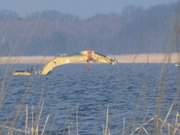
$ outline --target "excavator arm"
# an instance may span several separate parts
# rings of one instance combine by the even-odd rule
[[[49,62],[43,67],[41,72],[39,73],[42,75],[48,75],[50,71],[51,72],[55,68],[61,66],[65,64],[82,63],[86,63],[93,62],[98,63],[111,64],[115,61],[113,59],[104,55],[97,53],[94,51],[88,50],[84,50],[86,51],[82,51],[79,55],[67,56],[59,56]]]

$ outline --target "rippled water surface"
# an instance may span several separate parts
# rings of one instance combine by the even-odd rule
[[[11,75],[5,76],[5,68],[1,68],[1,88],[4,94],[1,93],[3,100],[1,107],[0,116],[1,121],[14,121],[16,115],[22,104],[27,104],[30,106],[37,106],[42,99],[44,101],[43,120],[50,113],[48,128],[55,130],[64,128],[68,126],[74,128],[78,119],[78,125],[80,134],[102,134],[103,128],[105,121],[105,115],[107,106],[109,106],[109,110],[110,128],[113,134],[120,134],[123,124],[122,120],[125,119],[128,126],[134,121],[142,122],[144,118],[149,118],[155,114],[157,103],[157,98],[161,84],[161,78],[163,81],[163,87],[161,110],[162,115],[166,113],[172,101],[177,95],[177,90],[176,85],[177,79],[177,68],[173,65],[165,65],[162,72],[162,65],[157,65],[141,64],[137,65],[131,64],[127,64],[123,65],[67,65],[53,71],[50,75],[45,77],[39,76],[26,77],[12,76]],[[17,126],[21,127],[23,124],[18,116],[19,122],[16,119]],[[20,66],[23,70],[27,66]]]

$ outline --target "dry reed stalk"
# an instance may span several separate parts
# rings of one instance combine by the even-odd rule
[[[40,112],[37,120],[36,129],[35,128],[36,135],[40,134],[39,133],[39,126],[42,113],[44,104],[44,102],[42,102]]]
[[[78,118],[79,120],[78,115],[79,111],[79,107],[77,105],[76,116],[76,135],[79,135],[79,121]]]
[[[26,112],[25,125],[25,135],[29,134],[28,133],[28,118],[29,120],[28,113],[28,105],[26,105]]]
[[[49,119],[49,115],[48,115],[45,122],[43,129],[41,132],[41,135],[43,135],[46,127]]]
[[[110,135],[109,122],[109,105],[107,106],[106,115],[106,119],[105,124],[104,135]]]
[[[126,121],[126,118],[123,118],[123,124],[122,135],[125,135]]]
[[[164,120],[161,126],[161,130],[163,128],[165,123],[166,123],[169,116],[173,108],[174,104],[173,102],[172,104],[169,109],[169,110],[166,115]]]

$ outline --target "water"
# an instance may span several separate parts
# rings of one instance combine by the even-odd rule
[[[57,130],[65,128],[69,126],[74,130],[76,127],[77,118],[80,135],[97,134],[102,134],[103,128],[105,121],[105,116],[107,105],[109,106],[110,127],[112,134],[119,134],[122,132],[123,118],[125,118],[127,127],[132,126],[138,122],[142,122],[146,119],[151,118],[156,112],[157,99],[161,77],[161,73],[162,65],[156,64],[125,64],[123,65],[66,65],[60,68],[55,69],[50,75],[45,77],[41,76],[23,77],[18,76],[14,77],[9,75],[5,78],[5,84],[3,88],[5,94],[0,113],[0,119],[2,122],[7,121],[11,121],[17,127],[21,128],[24,123],[23,118],[19,117],[15,120],[16,115],[22,106],[21,105],[27,104],[30,106],[37,106],[43,99],[44,105],[42,119],[43,122],[48,114],[50,114],[50,120],[48,126],[48,130]],[[165,69],[163,76],[165,76],[164,83],[161,108],[161,113],[163,117],[166,114],[174,98],[177,97],[177,90],[176,86],[177,80],[177,68],[173,65],[164,65]],[[2,66],[1,70],[2,82],[4,74],[4,69]],[[19,66],[22,68],[26,68],[26,66]]]

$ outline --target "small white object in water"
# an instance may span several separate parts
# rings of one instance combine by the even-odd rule
[[[180,64],[175,64],[176,67],[179,67],[180,65]]]

